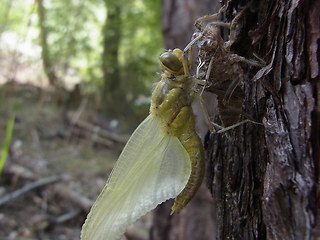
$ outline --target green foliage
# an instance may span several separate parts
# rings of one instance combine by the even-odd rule
[[[106,6],[104,1],[90,0],[86,1],[76,0],[69,1],[57,0],[43,0],[46,14],[44,26],[48,33],[49,54],[57,77],[65,82],[70,79],[82,82],[82,91],[86,94],[91,95],[95,98],[99,98],[103,84],[102,54],[103,50],[102,44],[103,36],[102,32],[106,15]],[[150,94],[151,83],[157,81],[156,72],[160,69],[158,65],[158,57],[162,49],[162,37],[160,25],[160,0],[139,0],[125,1],[119,0],[121,7],[121,37],[119,51],[120,86],[118,90],[124,93],[126,102],[132,103],[130,109],[140,115],[140,111],[147,108],[133,105],[138,96]],[[3,0],[0,6],[0,31],[9,31],[17,33],[23,39],[27,31],[31,29],[34,43],[40,46],[39,29],[35,1],[29,0]],[[126,113],[129,109],[121,109]]]
[[[5,163],[5,161],[7,157],[9,150],[11,139],[13,132],[14,125],[15,119],[15,114],[13,113],[10,118],[8,122],[8,123],[6,131],[5,137],[1,151],[0,160],[0,175],[1,177],[3,167]]]
[[[26,0],[2,0],[1,4],[0,5],[0,33],[1,33],[6,30],[8,30],[16,32],[22,34],[25,29],[27,25],[28,21],[28,15],[32,10],[32,5],[30,4],[30,0],[24,1]]]
[[[124,6],[123,17],[123,35],[122,44],[120,50],[120,62],[123,66],[122,77],[127,80],[125,82],[129,100],[132,100],[129,98],[136,98],[137,94],[147,91],[150,91],[150,83],[157,81],[156,72],[159,70],[158,57],[162,50],[162,35],[160,29],[160,0],[154,1],[149,0],[141,1],[132,1]]]
[[[97,68],[98,65],[96,61],[99,60],[101,48],[100,43],[101,39],[100,34],[100,29],[101,23],[98,18],[98,15],[101,14],[101,8],[103,5],[97,1],[60,1],[46,1],[46,26],[48,33],[48,44],[50,47],[50,56],[52,61],[56,63],[55,70],[58,75],[61,79],[65,75],[72,69],[76,70],[77,76],[81,79],[86,79],[91,76],[85,75],[93,68]],[[96,84],[94,80],[92,84]]]

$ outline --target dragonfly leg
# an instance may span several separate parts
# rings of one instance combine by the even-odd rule
[[[195,26],[200,30],[202,30],[201,22],[212,20],[215,20],[219,18],[221,14],[225,9],[225,6],[224,6],[220,8],[219,12],[214,14],[210,15],[203,16],[199,18],[195,21]],[[225,27],[230,27],[230,23],[226,23],[218,21],[217,20],[214,24]]]

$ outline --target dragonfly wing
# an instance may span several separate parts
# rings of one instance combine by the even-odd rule
[[[117,240],[125,231],[126,227],[148,212],[153,209],[159,204],[171,198],[175,198],[184,188],[189,178],[191,170],[190,158],[177,137],[167,135],[162,129],[160,121],[149,115],[137,128],[129,140],[122,152],[103,190],[94,204],[86,220],[81,233],[81,239],[86,240]]]

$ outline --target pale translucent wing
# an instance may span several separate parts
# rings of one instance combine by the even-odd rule
[[[189,178],[191,170],[190,158],[186,151],[181,144],[177,137],[169,136],[162,130],[160,121],[154,118],[149,115],[139,126],[135,131],[129,140],[119,158],[109,178],[105,187],[93,206],[82,229],[81,236],[81,240],[117,240],[125,231],[126,227],[167,199],[174,198],[183,190]]]

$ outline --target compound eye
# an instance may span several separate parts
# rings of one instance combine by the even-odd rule
[[[181,61],[177,56],[175,52],[171,50],[167,51],[160,55],[160,59],[161,67],[165,70],[173,74],[180,74],[183,69],[183,65]]]

